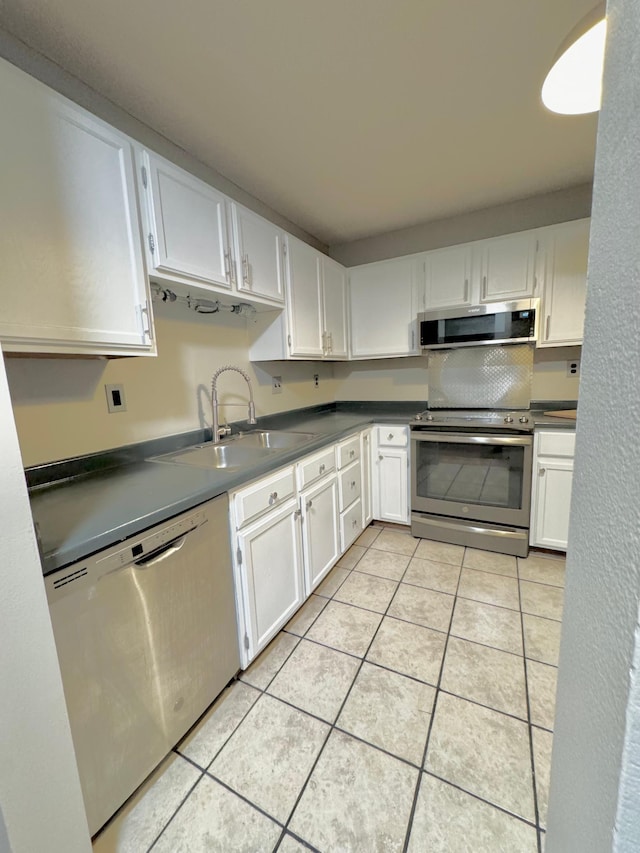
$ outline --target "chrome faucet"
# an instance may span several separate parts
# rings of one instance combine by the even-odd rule
[[[215,372],[212,378],[212,386],[213,432],[213,443],[216,444],[225,436],[230,434],[231,430],[229,426],[220,427],[219,422],[219,404],[217,392],[217,382],[220,375],[227,371],[234,371],[240,373],[246,381],[249,389],[248,420],[248,424],[257,424],[251,379],[246,371],[236,366],[228,365],[220,368]],[[236,403],[228,403],[227,405],[243,405]]]

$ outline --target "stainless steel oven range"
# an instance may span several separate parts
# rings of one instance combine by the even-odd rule
[[[416,415],[411,424],[411,529],[414,536],[525,557],[528,552],[532,461],[533,425],[529,411],[427,410]]]

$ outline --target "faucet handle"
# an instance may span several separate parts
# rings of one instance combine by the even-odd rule
[[[231,427],[227,424],[223,425],[225,426],[218,427],[218,439],[222,438],[231,434]]]

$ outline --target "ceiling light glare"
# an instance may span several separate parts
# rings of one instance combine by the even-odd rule
[[[603,19],[586,31],[563,51],[549,72],[542,87],[542,100],[547,109],[556,113],[573,115],[591,113],[599,110],[601,101],[603,64],[606,34],[606,20]]]

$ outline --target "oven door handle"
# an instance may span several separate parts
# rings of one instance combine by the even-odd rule
[[[440,432],[435,433],[411,432],[411,439],[418,442],[426,441],[433,442],[463,444],[473,444],[507,446],[531,446],[533,442],[532,436],[507,436],[455,434]]]

